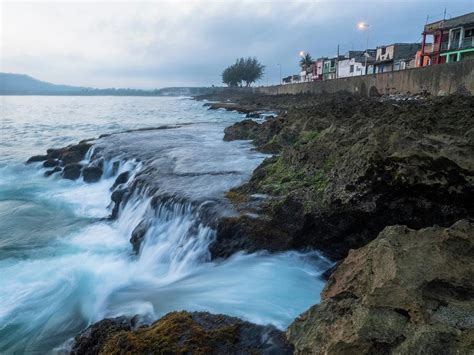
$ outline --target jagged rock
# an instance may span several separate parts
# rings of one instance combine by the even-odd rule
[[[129,190],[126,188],[122,189],[120,189],[113,191],[111,195],[111,199],[114,204],[110,218],[112,219],[116,219],[117,218],[120,207],[120,205],[125,196],[129,193]]]
[[[49,159],[43,162],[43,167],[48,168],[52,168],[57,166],[61,163],[58,160],[54,159]]]
[[[39,162],[44,161],[48,159],[48,156],[46,155],[37,155],[30,157],[26,162],[26,164],[29,164],[35,162]]]
[[[57,166],[50,170],[47,170],[44,174],[45,177],[48,177],[54,174],[54,173],[61,172],[62,170],[62,168],[58,166]]]
[[[449,228],[433,227],[414,231],[404,226],[393,226],[385,228],[376,239],[364,247],[350,252],[348,256],[334,271],[321,295],[321,304],[312,307],[293,322],[287,332],[288,339],[295,345],[295,354],[468,354],[474,347],[474,224],[464,219]]]
[[[224,139],[225,141],[240,140],[248,140],[255,139],[258,133],[259,127],[260,125],[256,122],[250,119],[246,119],[224,129],[224,134],[225,132]]]
[[[81,173],[82,165],[77,163],[71,163],[73,164],[69,164],[64,167],[62,173],[62,177],[66,179],[74,180],[78,179],[81,175]]]
[[[82,172],[83,178],[85,182],[91,183],[99,181],[103,173],[103,169],[97,166],[91,166],[83,169]]]
[[[67,151],[63,153],[60,156],[61,161],[65,164],[77,163],[81,161],[83,159],[84,155],[83,155],[78,151]]]
[[[253,214],[258,216],[262,229],[278,230],[279,246],[273,240],[269,245],[252,230],[255,221],[243,216],[230,222],[236,227],[218,230],[216,241],[220,246],[213,245],[213,258],[237,252],[240,244],[252,251],[260,249],[281,250],[286,247],[300,249],[312,248],[321,250],[334,259],[344,258],[350,249],[360,247],[371,241],[388,225],[403,224],[416,229],[434,225],[448,226],[460,219],[474,217],[474,154],[472,122],[474,111],[474,97],[450,96],[443,98],[394,102],[356,97],[348,94],[326,95],[319,97],[304,96],[261,98],[267,106],[272,99],[276,105],[289,105],[290,99],[295,103],[274,119],[267,120],[250,131],[256,137],[252,140],[262,152],[274,151],[280,153],[277,157],[265,161],[254,172],[249,182],[233,191],[241,197],[262,194],[270,196]],[[240,131],[237,123],[232,130]]]
[[[133,330],[133,326],[125,321],[106,320],[95,324],[76,337],[76,342],[73,348],[73,353],[78,355],[85,354],[121,354],[125,352],[135,354],[283,354],[292,354],[292,348],[287,342],[283,333],[272,326],[262,326],[243,321],[237,318],[223,315],[215,315],[204,312],[186,312],[171,312],[149,326],[143,326]]]
[[[127,182],[129,178],[129,174],[130,175],[128,171],[127,171],[118,175],[115,181],[114,182],[113,187],[112,185],[111,190],[113,190],[118,186]]]
[[[141,245],[144,239],[144,238],[149,226],[149,224],[147,220],[143,219],[134,229],[131,236],[130,241],[133,247],[133,251],[138,255],[140,250]]]
[[[119,318],[105,319],[91,325],[74,338],[74,344],[70,354],[77,355],[86,355],[99,354],[105,342],[113,335],[121,331],[131,331],[136,325],[136,318],[118,317]]]
[[[33,156],[27,160],[27,164],[33,162],[44,161],[44,167],[52,167],[60,165],[66,165],[74,163],[78,163],[83,160],[87,152],[92,145],[92,143],[88,141],[82,141],[78,144],[69,146],[61,148],[53,148],[47,149],[47,155],[39,155]]]

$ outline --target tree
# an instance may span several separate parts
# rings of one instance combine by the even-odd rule
[[[253,83],[260,79],[263,75],[265,66],[258,62],[256,58],[249,57],[247,58],[241,58],[237,59],[235,63],[224,70],[222,74],[222,79],[224,83],[231,87],[242,86],[242,82],[245,82],[245,86],[248,87]]]
[[[313,60],[310,54],[308,53],[307,53],[301,58],[300,62],[300,66],[304,69],[308,68],[313,64]]]

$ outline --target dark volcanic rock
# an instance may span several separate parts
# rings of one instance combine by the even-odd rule
[[[225,141],[240,140],[246,140],[255,139],[257,135],[259,126],[261,126],[258,123],[250,119],[246,119],[233,125],[229,127],[225,128],[224,133],[225,133],[224,138]]]
[[[279,156],[263,162],[246,185],[233,190],[236,195],[245,196],[260,194],[272,196],[257,209],[258,222],[245,216],[224,222],[211,249],[213,257],[227,256],[242,246],[247,250],[267,249],[271,250],[316,248],[323,251],[333,259],[344,258],[350,249],[361,247],[375,238],[386,225],[403,224],[416,229],[434,225],[448,226],[460,219],[474,217],[474,142],[473,135],[474,97],[454,96],[421,101],[390,102],[356,97],[349,95],[324,95],[321,99],[295,96],[296,106],[250,130],[256,136],[253,141],[261,151],[277,151]],[[253,232],[256,224],[259,230],[273,230],[277,239],[263,238]],[[279,97],[272,97],[278,103]]]
[[[121,204],[125,197],[129,193],[129,189],[125,188],[123,189],[118,189],[112,192],[111,197],[111,199],[114,204],[110,218],[111,219],[115,219],[117,218],[120,207]]]
[[[76,151],[67,151],[60,155],[61,160],[64,164],[77,163],[81,161],[83,159],[84,155],[81,155],[80,152]]]
[[[351,251],[346,259],[336,267],[321,295],[321,303],[312,307],[295,320],[289,327],[287,337],[295,346],[295,354],[467,354],[472,352],[474,339],[474,224],[463,219],[449,228],[433,227],[415,231],[404,226],[393,226],[385,228],[375,240],[360,249]]]
[[[149,224],[147,220],[142,220],[135,228],[132,233],[130,240],[130,244],[131,243],[133,247],[133,251],[138,255],[140,250],[141,245],[144,239],[144,238],[149,226]]]
[[[62,172],[62,177],[66,179],[74,180],[78,179],[81,175],[81,173],[82,165],[77,163],[73,163],[65,166]]]
[[[48,156],[46,155],[37,155],[30,157],[26,162],[26,164],[31,164],[29,163],[44,161],[48,159]]]
[[[90,183],[99,181],[103,173],[103,172],[102,168],[95,166],[91,166],[83,169],[82,172],[83,177],[84,181]]]
[[[60,165],[66,165],[76,163],[78,163],[83,160],[87,152],[92,145],[92,143],[86,141],[82,141],[76,145],[71,145],[66,147],[60,148],[53,148],[47,149],[47,154],[34,156],[27,160],[27,164],[32,162],[45,161],[43,164],[44,167],[54,167]]]
[[[97,323],[76,337],[76,343],[73,349],[73,354],[120,354],[125,351],[134,354],[276,354],[292,354],[292,347],[287,343],[284,333],[271,326],[262,326],[243,321],[237,318],[223,315],[216,315],[204,312],[183,312],[170,312],[151,325],[132,330],[133,326],[121,319],[118,323],[114,320],[108,320]]]
[[[47,170],[44,174],[45,177],[48,177],[54,174],[54,173],[61,172],[62,170],[62,168],[58,166],[57,166],[50,170]]]
[[[128,171],[127,171],[118,175],[115,181],[114,182],[113,187],[112,185],[111,190],[113,190],[118,186],[127,182],[129,178],[129,174],[130,175]]]
[[[48,168],[56,167],[56,166],[60,165],[60,162],[58,160],[54,159],[49,159],[43,162],[43,167]]]
[[[135,318],[119,317],[118,318],[108,319],[104,319],[92,325],[87,328],[74,338],[74,344],[70,354],[79,355],[86,355],[99,354],[105,342],[113,335],[121,331],[129,331],[135,327]]]

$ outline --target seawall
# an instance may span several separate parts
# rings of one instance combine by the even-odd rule
[[[445,64],[370,75],[347,78],[342,78],[324,81],[262,87],[255,88],[255,92],[271,95],[286,94],[312,93],[317,94],[326,92],[331,93],[341,91],[348,91],[352,93],[360,93],[365,95],[402,93],[403,94],[415,94],[425,92],[434,95],[441,95],[450,94],[459,91],[467,91],[474,95],[474,60]]]

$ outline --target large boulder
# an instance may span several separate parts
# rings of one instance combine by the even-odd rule
[[[46,155],[37,155],[30,157],[26,162],[26,164],[30,164],[31,163],[44,161],[48,159],[48,156]]]
[[[233,125],[224,129],[224,141],[241,140],[248,140],[256,138],[259,130],[260,125],[255,121],[250,119],[246,119]]]
[[[62,177],[65,179],[74,180],[78,179],[81,175],[82,165],[77,163],[73,163],[65,166],[62,172]]]
[[[385,228],[376,239],[364,247],[350,252],[348,256],[334,271],[321,295],[321,303],[312,307],[293,322],[288,329],[287,335],[297,354],[469,354],[474,347],[474,223],[462,219],[449,228],[433,227],[414,231],[404,226],[394,226]]]
[[[204,312],[182,312],[171,312],[149,326],[144,326],[134,329],[132,324],[123,319],[115,320],[104,320],[93,325],[76,337],[72,352],[77,355],[86,354],[121,354],[125,353],[136,354],[278,354],[292,354],[292,347],[287,343],[284,333],[271,326],[262,326],[243,321],[237,318],[223,315],[216,315]]]
[[[83,180],[88,183],[91,183],[99,181],[103,173],[103,169],[97,166],[89,166],[91,167],[87,167],[82,170]]]

